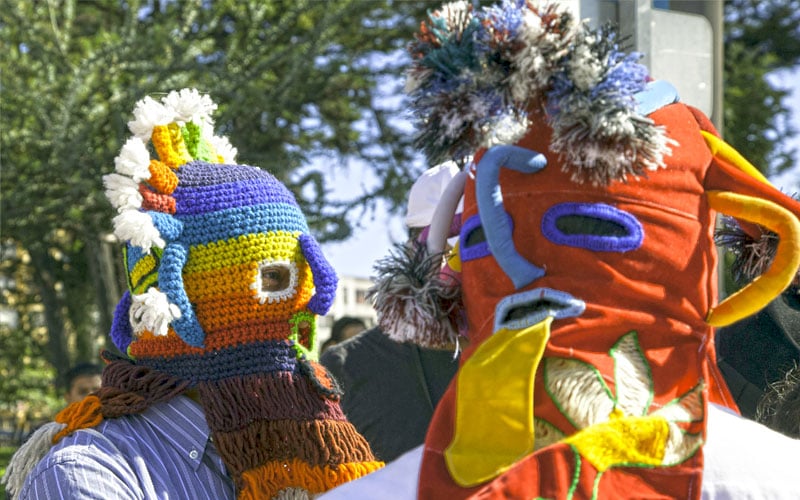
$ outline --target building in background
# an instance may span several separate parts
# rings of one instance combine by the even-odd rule
[[[682,102],[695,106],[707,114],[718,129],[722,131],[723,23],[723,2],[708,0],[565,0],[566,4],[583,19],[589,19],[590,25],[598,27],[606,23],[618,25],[622,44],[626,51],[634,51],[642,54],[641,63],[647,66],[653,78],[667,80],[677,88]]]
[[[330,337],[331,328],[335,320],[344,316],[349,316],[362,319],[369,329],[376,324],[377,320],[376,314],[370,301],[366,299],[367,292],[373,283],[370,279],[347,276],[340,276],[337,287],[336,296],[332,306],[327,315],[318,318],[317,327],[317,336],[319,345]]]

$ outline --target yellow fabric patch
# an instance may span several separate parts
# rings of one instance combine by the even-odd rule
[[[768,200],[731,192],[708,191],[707,195],[711,208],[728,215],[761,225],[775,232],[779,237],[779,243],[769,269],[741,289],[731,295],[708,312],[706,322],[713,326],[725,326],[756,313],[784,291],[792,283],[800,262],[800,223],[793,213],[781,206]]]
[[[520,330],[501,329],[483,343],[460,369],[457,375],[455,432],[453,440],[444,453],[448,470],[457,484],[467,487],[482,483],[496,477],[534,450],[533,386],[535,374],[549,337],[552,317],[537,324]]]
[[[736,150],[724,141],[713,134],[709,132],[701,130],[701,133],[714,157],[727,161],[752,177],[766,184],[771,185],[767,178],[754,166]]]
[[[453,271],[457,272],[461,272],[461,262],[460,255],[459,251],[460,241],[456,241],[455,245],[450,252],[447,260],[447,264]]]
[[[666,444],[669,437],[669,427],[666,419],[659,416],[624,416],[618,409],[613,411],[608,421],[596,424],[580,431],[565,440],[579,451],[580,455],[590,462],[600,473],[616,466],[660,466],[663,462]]]

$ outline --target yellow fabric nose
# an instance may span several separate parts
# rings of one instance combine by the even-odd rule
[[[534,449],[534,434],[533,395],[534,377],[549,338],[552,316],[537,324],[520,330],[500,329],[487,339],[463,365],[457,375],[455,432],[453,440],[444,453],[449,472],[458,485],[469,487],[496,477]]]

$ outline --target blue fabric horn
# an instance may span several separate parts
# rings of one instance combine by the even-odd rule
[[[544,168],[547,162],[544,155],[528,149],[510,145],[492,147],[486,152],[476,168],[476,197],[483,230],[492,254],[506,275],[510,278],[516,289],[520,289],[544,275],[544,270],[536,266],[521,256],[516,250],[512,237],[512,230],[505,213],[499,181],[500,168],[504,167],[524,173],[534,173]]]

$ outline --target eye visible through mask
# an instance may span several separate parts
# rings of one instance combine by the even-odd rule
[[[266,261],[259,264],[258,273],[253,288],[257,291],[257,295],[260,303],[272,303],[289,298],[295,295],[298,281],[297,278],[297,269],[295,264],[291,262],[284,262]]]

